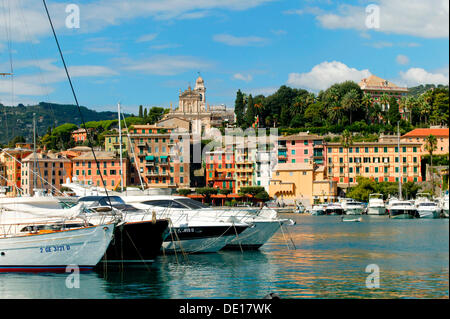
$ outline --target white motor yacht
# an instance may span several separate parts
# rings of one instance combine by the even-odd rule
[[[411,219],[417,217],[417,210],[415,206],[410,202],[408,201],[404,201],[396,199],[391,199],[389,202],[387,209],[389,214],[390,218],[395,219]]]
[[[369,215],[385,215],[386,213],[386,208],[385,204],[383,200],[383,196],[384,195],[375,193],[369,195],[369,200],[368,204],[367,213]]]
[[[420,218],[440,218],[442,210],[440,206],[436,203],[432,201],[424,201],[420,203],[419,203],[417,207],[417,211]]]

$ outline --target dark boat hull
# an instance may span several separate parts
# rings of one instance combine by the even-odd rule
[[[161,219],[154,222],[150,221],[134,222],[128,222],[117,227],[114,234],[114,237],[103,258],[102,257],[102,262],[115,263],[137,264],[149,262],[153,262],[159,254],[163,242],[169,233],[169,220]]]

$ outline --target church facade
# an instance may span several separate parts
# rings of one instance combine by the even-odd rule
[[[226,111],[226,107],[217,108],[215,107],[211,108],[209,104],[206,101],[206,89],[203,78],[200,75],[196,80],[195,87],[192,89],[190,85],[184,92],[180,90],[178,106],[176,109],[171,108],[170,112],[165,115],[162,121],[166,121],[177,118],[186,120],[190,122],[190,130],[192,133],[199,134],[206,132],[215,126],[221,126],[223,122],[230,123],[234,122],[234,111]]]

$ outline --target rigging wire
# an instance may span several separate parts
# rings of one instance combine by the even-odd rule
[[[91,148],[93,156],[97,166],[102,183],[105,189],[105,192],[111,207],[112,208],[111,200],[100,168],[100,164],[96,157],[95,152],[93,148],[91,139],[92,137],[89,131],[87,130],[85,121],[74,89],[68,70],[61,48],[56,34],[46,2],[46,0],[42,0],[46,11],[47,15],[53,34],[60,55],[65,71],[67,77],[71,88],[71,90],[77,106],[81,120],[83,126],[86,131],[87,138],[90,149]]]

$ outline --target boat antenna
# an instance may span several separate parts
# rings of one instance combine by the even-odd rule
[[[49,13],[47,5],[45,0],[42,0],[45,8],[46,12],[53,34],[60,56],[65,70],[65,72],[69,82],[74,99],[76,103],[81,120],[83,126],[86,132],[87,139],[89,147],[90,147],[100,175],[101,181],[105,189],[106,195],[108,199],[111,209],[112,207],[111,200],[107,190],[106,185],[101,172],[100,165],[95,154],[95,152],[92,145],[91,136],[89,132],[86,127],[85,121],[83,116],[81,110],[70,76],[65,61],[58,39]]]

